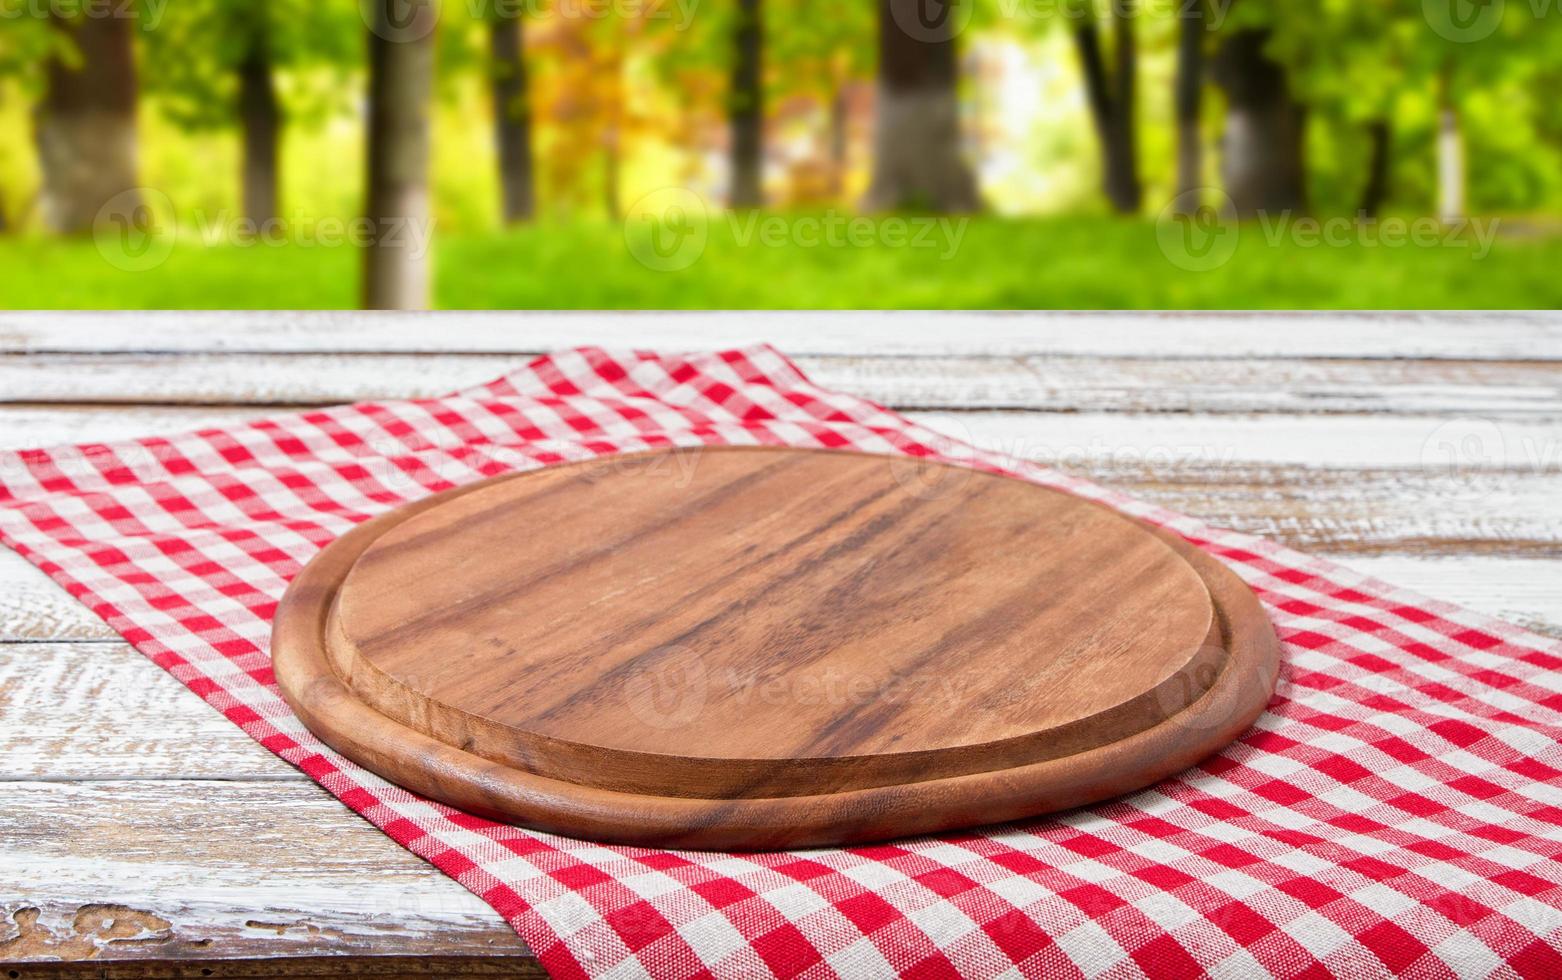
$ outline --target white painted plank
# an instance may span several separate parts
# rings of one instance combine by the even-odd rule
[[[1303,550],[1377,554],[1494,554],[1548,558],[1562,553],[1562,430],[1551,420],[1492,421],[1374,416],[1208,416],[969,412],[911,414],[928,426],[1009,457],[1053,465],[1219,525],[1276,539]]]
[[[1475,469],[1553,476],[1562,475],[1562,416],[1464,417],[1358,414],[1300,415],[1278,414],[1204,415],[1165,413],[978,411],[908,411],[906,415],[940,431],[1014,457],[1086,468],[1098,465],[1198,466],[1265,465],[1316,468],[1405,468],[1460,477]],[[0,406],[0,448],[30,448],[167,433],[276,414],[279,409],[214,407],[207,409],[140,406],[112,409],[45,406]]]
[[[95,614],[16,552],[0,545],[0,642],[36,640],[116,640],[119,636]]]
[[[1251,464],[1327,469],[1350,468],[1405,468],[1459,476],[1471,470],[1504,470],[1555,477],[1562,474],[1562,417],[1484,419],[1346,414],[1315,416],[1281,415],[1200,415],[1085,412],[1057,413],[973,411],[965,412],[909,412],[908,416],[951,436],[1015,458],[1087,468],[1099,465],[1128,465],[1216,467]]]
[[[1028,382],[999,371],[982,371],[979,362],[964,369],[928,363],[933,359],[820,359],[811,373],[820,384],[856,392],[868,385],[875,400],[909,408],[1017,408],[1053,411],[1172,412],[1181,413],[1354,413],[1479,415],[1517,413],[1562,414],[1562,362],[1386,359],[1108,358],[1035,356],[1016,359],[1031,376]],[[938,376],[957,398],[929,399],[919,387]]]
[[[264,749],[161,669],[123,642],[99,642],[0,644],[0,783],[33,781],[216,780],[307,782],[306,777]],[[1454,602],[1562,638],[1562,558],[1360,556],[1343,554],[1329,556],[1365,573],[1442,600]]]
[[[79,405],[33,406],[0,405],[0,449],[38,448],[92,442],[109,442],[158,435],[168,435],[200,428],[224,425],[274,414],[278,410],[256,407],[237,407],[203,406],[190,408],[161,406],[83,406]]]
[[[333,954],[392,952],[485,955],[522,950],[520,941],[484,902],[401,848],[311,783],[164,781],[0,783],[0,914],[0,943],[17,932],[17,910],[37,907],[56,920],[74,911],[106,903],[122,908],[121,917],[147,927],[150,948],[105,945],[98,956],[189,955],[202,949],[210,956]]]
[[[220,779],[308,781],[307,777],[258,744],[173,677],[122,641],[113,642],[0,644],[0,781],[138,779]]]
[[[943,412],[912,414],[928,425],[1009,456],[1056,465],[1221,525],[1268,536],[1303,549],[1360,554],[1554,556],[1562,546],[1562,426],[1550,419],[1525,417],[1494,422],[1387,416],[1219,416],[1103,413]],[[6,440],[45,445],[223,423],[265,412],[254,409],[124,409],[10,407],[0,409],[0,428]],[[12,553],[0,553],[0,639],[88,639],[112,637],[105,626]]]
[[[1377,555],[1324,555],[1368,575],[1435,598],[1444,599],[1550,636],[1562,638],[1562,557],[1520,558],[1479,555],[1423,556]]]
[[[794,354],[1051,354],[1150,357],[1434,357],[1562,360],[1562,317],[1554,313],[1175,313],[707,312],[449,312],[426,314],[335,312],[126,312],[0,313],[0,352],[53,351],[407,351],[528,352],[590,344],[618,348],[692,350],[770,342]]]
[[[1466,479],[1426,478],[1414,472],[1227,467],[1201,472],[1193,468],[1088,467],[1089,474],[1146,499],[1219,525],[1269,537],[1308,551],[1370,559],[1403,559],[1412,568],[1416,560],[1464,558],[1486,562],[1484,576],[1466,583],[1452,573],[1432,579],[1441,597],[1482,607],[1496,593],[1510,596],[1506,610],[1528,623],[1562,623],[1547,595],[1562,597],[1562,498],[1556,479],[1499,473]],[[116,635],[87,609],[14,552],[0,548],[0,642],[113,640]],[[1415,580],[1401,583],[1419,589]]]
[[[1283,413],[1534,414],[1562,416],[1562,362],[1511,361],[1168,359],[1032,356],[1028,357],[808,357],[798,363],[817,383],[903,409],[1026,409],[1069,412]],[[58,354],[0,357],[0,402],[312,405],[373,399],[433,396],[493,379],[526,363],[525,355],[245,354]]]

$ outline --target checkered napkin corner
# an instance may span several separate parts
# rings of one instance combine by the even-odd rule
[[[441,398],[353,405],[162,438],[0,454],[0,538],[49,573],[134,644],[251,735],[501,911],[556,976],[1183,977],[1205,972],[1228,977],[1562,977],[1562,646],[1466,610],[1423,598],[1258,539],[1223,531],[1069,477],[969,448],[865,400],[815,387],[780,353],[767,347],[683,356],[578,350],[541,358],[492,383]],[[827,447],[951,459],[1066,489],[1171,528],[1228,562],[1261,596],[1284,643],[1284,674],[1271,710],[1237,744],[1192,770],[1129,798],[1031,822],[871,847],[757,855],[681,852],[595,845],[477,819],[389,785],[313,740],[277,695],[268,658],[269,621],[287,582],[314,553],[357,522],[434,491],[516,469],[650,448],[727,443]]]

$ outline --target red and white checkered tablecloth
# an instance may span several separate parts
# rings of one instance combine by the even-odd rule
[[[0,540],[24,554],[208,703],[402,844],[486,899],[513,925],[554,976],[1183,977],[1202,971],[1227,977],[1562,977],[1562,645],[1465,609],[1412,594],[1267,541],[1218,529],[1079,480],[958,445],[872,402],[814,386],[777,350],[762,348],[678,356],[581,349],[541,358],[490,384],[434,399],[359,404],[169,437],[0,454]],[[1126,799],[1020,824],[867,847],[763,854],[681,852],[597,845],[483,820],[403,791],[336,755],[308,733],[279,697],[268,659],[269,621],[290,578],[323,546],[359,521],[435,491],[517,469],[665,445],[780,444],[935,456],[1000,470],[1096,499],[1173,530],[1228,562],[1260,595],[1284,642],[1281,688],[1256,727],[1215,759]]]

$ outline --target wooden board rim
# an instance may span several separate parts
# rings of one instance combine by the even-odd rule
[[[1253,594],[1227,567],[1174,535],[1133,521],[1169,546],[1194,569],[1210,593],[1227,655],[1224,670],[1190,706],[1157,726],[1085,752],[1007,768],[820,794],[716,799],[625,792],[584,785],[514,768],[440,741],[384,715],[359,699],[332,668],[323,638],[330,628],[336,589],[357,560],[386,528],[452,498],[525,473],[475,483],[427,498],[360,525],[321,552],[298,576],[279,607],[272,636],[275,673],[285,698],[313,732],[338,751],[394,782],[474,812],[569,835],[656,846],[753,849],[858,842],[1017,819],[1088,803],[1149,785],[1217,751],[1249,726],[1270,699],[1277,669],[1278,647],[1273,630]],[[705,447],[716,449],[760,450],[785,447]],[[808,452],[872,455],[838,450],[802,450]]]

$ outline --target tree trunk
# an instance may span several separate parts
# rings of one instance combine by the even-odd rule
[[[605,120],[602,136],[603,164],[603,196],[604,208],[610,221],[617,223],[622,218],[621,189],[625,112],[624,72],[625,68],[624,52],[621,48],[613,47],[603,74],[608,83],[604,86],[603,101]]]
[[[72,41],[78,55],[67,62],[57,55],[49,58],[45,70],[45,89],[36,113],[35,128],[42,183],[40,191],[44,222],[62,233],[89,233],[104,207],[129,220],[141,204],[137,187],[136,106],[137,84],[131,20],[123,17],[84,17],[74,23],[52,13],[49,24]]]
[[[1179,213],[1190,214],[1196,212],[1200,204],[1200,189],[1204,184],[1201,116],[1204,73],[1204,52],[1206,36],[1205,8],[1203,0],[1184,0],[1179,16],[1179,36],[1174,97],[1177,135],[1177,170],[1174,206]]]
[[[838,199],[845,193],[848,165],[848,106],[844,83],[837,83],[829,103],[829,144],[831,193]]]
[[[365,212],[370,234],[364,260],[363,305],[370,309],[426,309],[430,298],[429,258],[426,251],[431,219],[428,167],[430,154],[430,107],[434,62],[433,23],[436,13],[433,3],[405,4],[405,0],[373,0],[373,18],[369,34],[369,100],[367,146],[367,190]]]
[[[620,135],[618,127],[615,123],[607,133],[604,143],[604,208],[610,221],[617,222],[622,219],[621,192],[621,154]]]
[[[1114,209],[1122,214],[1138,212],[1142,198],[1142,188],[1137,174],[1135,113],[1136,47],[1127,0],[1119,0],[1113,7],[1114,55],[1112,68],[1109,74],[1102,52],[1098,28],[1094,20],[1085,20],[1075,29],[1074,40],[1080,61],[1089,106],[1100,149],[1103,192]]]
[[[731,179],[730,202],[733,207],[756,207],[762,204],[762,159],[763,125],[762,60],[763,50],[761,0],[739,0],[733,40],[733,63],[728,100],[731,148]]]
[[[1466,212],[1465,193],[1466,188],[1464,147],[1460,115],[1452,95],[1452,68],[1445,67],[1440,77],[1437,152],[1438,213],[1440,220],[1450,223],[1461,220]]]
[[[1366,181],[1358,212],[1364,217],[1377,217],[1381,211],[1388,194],[1391,139],[1390,123],[1384,117],[1370,121],[1367,127],[1370,146]]]
[[[1116,108],[1113,120],[1111,157],[1114,163],[1109,173],[1109,195],[1116,208],[1123,213],[1137,213],[1142,202],[1142,188],[1137,169],[1136,83],[1137,71],[1137,55],[1132,6],[1132,0],[1117,0],[1112,5],[1114,34],[1115,62]]]
[[[1248,29],[1232,33],[1220,47],[1212,66],[1215,80],[1227,95],[1227,117],[1222,143],[1222,174],[1227,192],[1239,216],[1305,210],[1307,202],[1304,159],[1305,109],[1292,98],[1285,70],[1264,52],[1269,36],[1267,31]]]
[[[278,147],[281,124],[281,114],[274,84],[268,31],[263,20],[254,29],[250,46],[239,66],[239,113],[243,137],[242,197],[245,215],[258,227],[277,218],[279,214],[278,173]]]
[[[495,117],[495,131],[502,198],[502,217],[507,225],[531,220],[534,213],[534,172],[528,78],[524,54],[523,25],[518,15],[512,18],[497,16],[491,22],[492,93]]]
[[[938,211],[972,211],[980,207],[975,179],[961,152],[961,136],[956,88],[957,72],[956,52],[950,16],[931,23],[921,18],[924,0],[879,0],[879,56],[874,172],[864,204],[868,210],[923,209]]]

